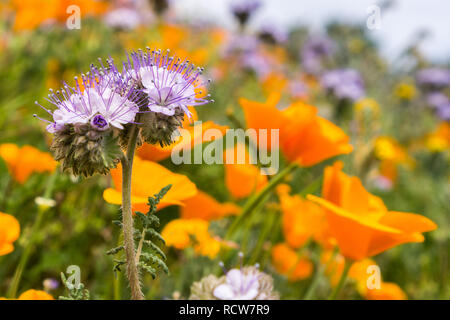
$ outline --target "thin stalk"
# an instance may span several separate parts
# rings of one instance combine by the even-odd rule
[[[280,183],[281,183],[286,176],[298,167],[296,163],[292,163],[280,172],[273,178],[270,181],[262,190],[250,198],[248,200],[243,207],[242,212],[233,222],[225,235],[225,239],[230,239],[234,234],[237,228],[242,224],[243,220],[247,218],[253,211],[266,195],[270,192]]]
[[[264,206],[264,205],[267,200],[269,195],[267,194],[262,200],[256,207],[254,211],[255,212],[247,221],[244,227],[245,234],[244,235],[242,241],[242,252],[246,252],[250,237],[253,225],[259,222],[258,215],[261,211]]]
[[[353,260],[347,259],[345,261],[344,269],[339,281],[338,285],[337,285],[328,299],[329,300],[335,300],[338,296],[338,295],[342,288],[346,280],[348,273],[350,269],[353,264]]]
[[[121,300],[121,273],[119,272],[117,272],[113,274],[113,286],[114,300]]]
[[[11,283],[7,295],[11,299],[16,298],[17,293],[21,278],[22,278],[23,272],[26,267],[29,258],[34,249],[34,245],[36,240],[36,233],[40,228],[45,214],[49,208],[45,206],[38,206],[38,213],[35,221],[31,229],[29,239],[26,244],[23,252],[20,258],[19,263],[15,271],[12,282]],[[53,191],[58,169],[55,169],[54,173],[50,177],[46,185],[43,197],[45,198],[49,198]]]
[[[8,176],[8,180],[5,186],[5,189],[3,193],[3,196],[0,207],[0,211],[5,211],[6,209],[6,207],[7,201],[10,196],[14,186],[14,180],[13,180],[12,176]]]
[[[248,264],[252,265],[256,263],[257,262],[260,255],[265,241],[269,236],[272,229],[275,223],[277,216],[277,212],[270,212],[265,227],[260,234],[258,241],[254,249],[251,257]]]
[[[332,255],[325,265],[321,265],[320,262],[320,257],[318,263],[319,266],[309,287],[303,299],[306,300],[311,300],[313,297],[320,279],[325,271],[326,270],[327,270],[329,266],[336,256],[338,252],[337,248],[336,247],[333,251]]]
[[[139,272],[136,264],[135,251],[132,209],[131,202],[131,190],[132,168],[134,156],[139,130],[134,124],[131,129],[129,142],[128,143],[126,156],[122,157],[122,208],[124,247],[126,256],[127,276],[131,291],[131,296],[133,300],[143,300],[144,298],[141,288],[140,281]]]
[[[119,272],[115,271],[113,274],[113,292],[114,300],[121,300],[121,282],[122,276],[121,272]],[[120,234],[118,238],[117,246],[121,246],[123,241],[123,234]],[[118,255],[119,254],[115,255],[118,256]]]

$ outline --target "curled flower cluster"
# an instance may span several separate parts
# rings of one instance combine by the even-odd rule
[[[145,53],[141,50],[130,54],[121,71],[116,68],[112,59],[108,59],[105,67],[100,59],[101,68],[91,65],[89,72],[82,74],[81,79],[76,77],[74,88],[64,82],[63,88],[55,93],[52,89],[46,100],[57,108],[53,111],[40,106],[51,115],[53,121],[40,119],[48,123],[47,131],[54,134],[52,148],[56,160],[62,161],[63,170],[68,170],[77,175],[89,176],[95,173],[106,173],[117,165],[121,154],[120,147],[128,138],[132,124],[139,126],[142,140],[154,144],[168,145],[172,143],[174,135],[181,126],[184,115],[191,116],[188,106],[195,106],[210,103],[209,96],[197,99],[198,88],[206,84],[200,80],[202,69],[196,67],[188,61],[169,56],[169,50],[165,55],[160,51],[151,51],[148,47]]]

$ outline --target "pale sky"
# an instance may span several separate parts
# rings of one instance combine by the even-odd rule
[[[423,51],[429,58],[443,62],[450,62],[450,0],[397,0],[394,7],[384,14],[381,11],[381,29],[370,31],[373,36],[380,43],[383,54],[390,59],[394,59],[409,42],[419,30],[427,29],[431,33],[430,37],[424,42],[422,47]],[[252,26],[256,27],[266,22],[275,23],[286,27],[300,24],[309,26],[320,31],[324,24],[331,19],[337,19],[342,21],[361,22],[365,23],[368,16],[366,11],[369,6],[377,3],[377,0],[263,0],[264,6],[260,9],[252,22]],[[234,24],[228,7],[234,0],[172,0],[179,16],[191,19],[197,17],[203,19],[217,22],[226,27],[233,28]]]

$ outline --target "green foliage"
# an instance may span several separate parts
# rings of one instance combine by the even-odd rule
[[[159,218],[155,215],[157,208],[157,206],[161,200],[170,189],[172,185],[168,185],[152,197],[148,198],[149,211],[145,214],[138,212],[135,213],[138,219],[135,219],[134,238],[137,244],[137,264],[140,270],[149,273],[153,279],[156,279],[158,270],[161,269],[167,274],[170,272],[165,262],[167,260],[166,256],[157,243],[165,243],[163,238],[156,229],[160,227],[160,223]],[[122,266],[126,264],[126,260],[114,259],[114,272],[120,272]],[[124,246],[121,245],[107,251],[107,255],[115,255],[120,253],[124,250]],[[114,220],[113,223],[120,228],[122,228],[122,222],[118,220]]]

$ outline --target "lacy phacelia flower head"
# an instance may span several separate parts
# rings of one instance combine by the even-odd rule
[[[209,95],[203,96],[201,89],[207,84],[201,80],[203,69],[197,68],[187,60],[183,61],[179,58],[169,56],[169,49],[164,55],[160,50],[156,51],[148,48],[145,53],[141,50],[131,53],[125,67],[124,73],[131,77],[137,84],[142,93],[140,105],[144,113],[141,120],[142,124],[142,134],[145,141],[152,144],[158,143],[162,145],[168,145],[173,142],[174,134],[181,125],[185,114],[190,117],[189,106],[198,106],[212,102]]]
[[[206,277],[199,281],[194,283],[191,287],[191,291],[190,300],[279,300],[279,295],[274,290],[272,277],[258,270],[257,266],[251,266],[238,269],[233,269],[227,272],[225,276],[218,278],[212,275]]]
[[[123,129],[123,125],[134,122],[136,114],[139,110],[138,106],[132,101],[137,94],[136,90],[128,87],[126,82],[117,71],[111,61],[108,61],[108,67],[99,69],[92,65],[88,74],[83,74],[81,80],[81,85],[77,77],[75,78],[76,86],[72,87],[65,84],[62,90],[55,92],[51,89],[47,100],[58,108],[52,112],[43,108],[52,115],[53,121],[47,126],[47,130],[51,133],[55,133],[61,129],[65,125],[90,123],[94,129],[102,131],[106,130],[111,126],[119,129]]]
[[[215,288],[213,293],[218,299],[223,300],[250,300],[254,299],[258,296],[259,292],[259,282],[260,272],[256,269],[249,270],[245,273],[241,270],[237,269],[233,269],[227,272],[226,277],[226,283],[222,284]]]
[[[70,170],[76,175],[90,176],[95,173],[106,173],[117,163],[120,150],[116,140],[126,124],[135,123],[136,114],[140,111],[137,102],[139,91],[133,86],[129,85],[131,81],[118,72],[110,59],[106,68],[91,67],[89,72],[82,75],[81,80],[75,78],[76,86],[72,87],[66,84],[60,91],[55,92],[51,90],[47,100],[57,108],[54,112],[40,106],[52,116],[53,121],[40,119],[48,123],[47,131],[54,134],[54,139],[51,147],[55,155],[55,159],[62,162],[63,170]]]

